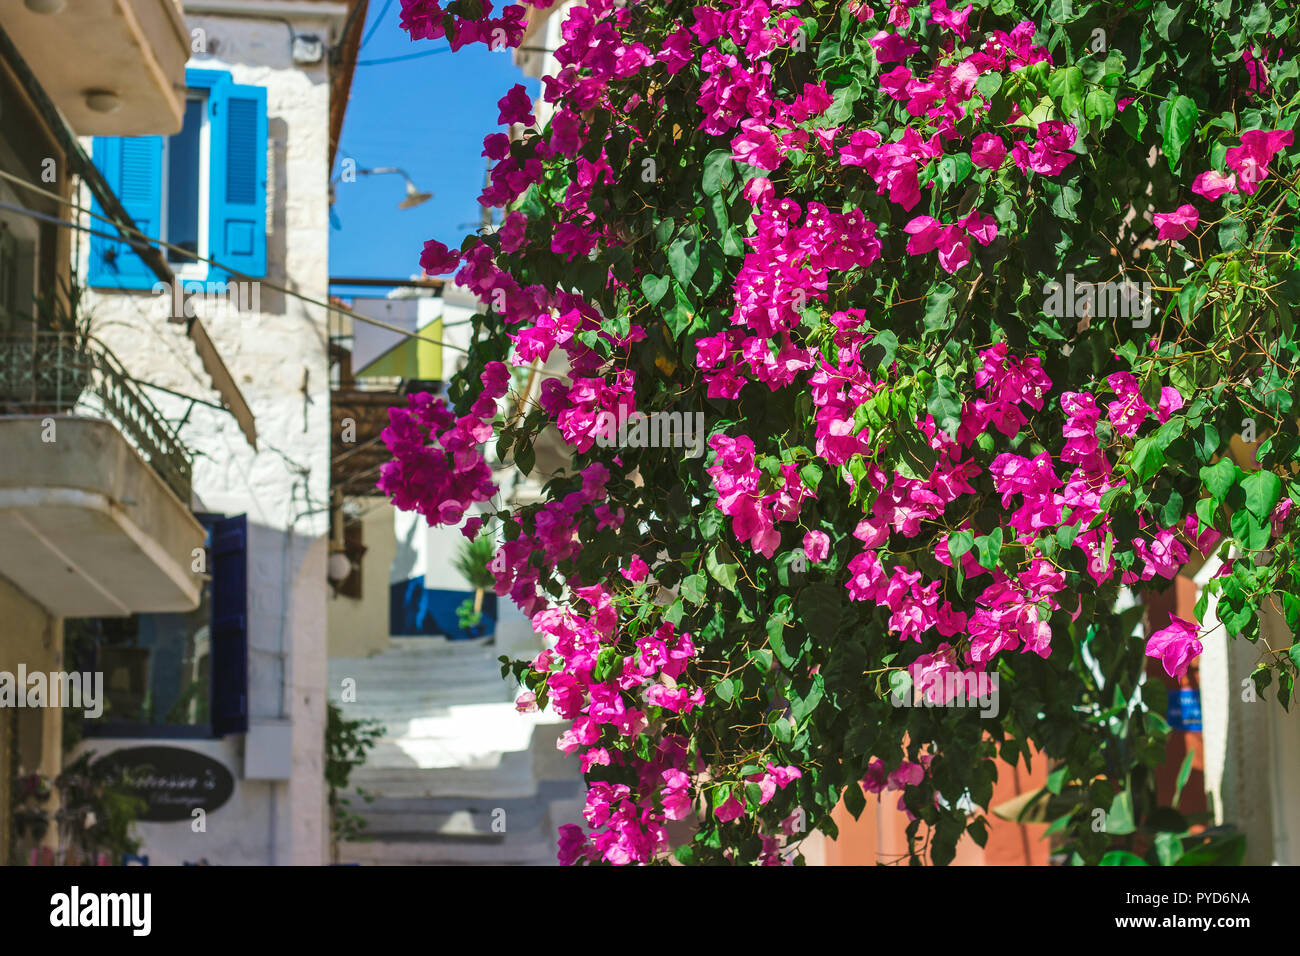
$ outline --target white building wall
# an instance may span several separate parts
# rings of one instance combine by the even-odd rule
[[[261,286],[257,312],[226,309],[199,315],[255,417],[260,447],[250,448],[231,414],[199,405],[190,409],[181,437],[194,452],[195,509],[249,516],[249,736],[208,742],[166,741],[220,756],[237,774],[236,795],[211,818],[223,827],[192,835],[187,824],[145,824],[146,851],[167,862],[205,857],[213,863],[320,864],[327,844],[323,767],[330,435],[326,310]],[[289,28],[283,20],[189,15],[189,28],[202,30],[209,53],[192,58],[189,67],[230,71],[235,82],[267,89],[268,135],[267,188],[267,280],[323,302],[328,299],[329,89],[326,62],[301,67],[292,63]],[[181,325],[170,323],[168,297],[146,292],[87,293],[96,333],[134,377],[212,402],[219,402]],[[293,18],[293,31],[328,37],[335,23],[319,16]],[[150,391],[164,415],[175,422],[187,415],[187,401]],[[87,273],[89,246],[82,240],[79,273]],[[249,752],[264,758],[255,767],[245,767]],[[107,741],[90,741],[97,750],[109,749]],[[249,771],[272,779],[244,779]]]

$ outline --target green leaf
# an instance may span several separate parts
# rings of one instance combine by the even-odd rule
[[[927,397],[927,408],[940,430],[951,436],[955,436],[960,428],[962,401],[952,377],[946,374],[936,376]]]
[[[1196,127],[1199,114],[1195,103],[1186,95],[1179,95],[1167,106],[1164,119],[1162,151],[1166,158],[1171,172],[1175,172],[1184,150]]]
[[[861,785],[858,781],[852,781],[844,788],[843,799],[845,807],[855,820],[859,819],[866,805],[865,794]]]
[[[1000,73],[994,72],[982,74],[976,82],[976,88],[984,97],[989,98],[998,91],[1002,84],[1002,77]]]
[[[1272,472],[1260,470],[1247,475],[1240,482],[1245,498],[1246,507],[1261,520],[1267,519],[1271,514],[1281,494],[1282,486],[1280,478]]]
[[[1142,858],[1130,852],[1122,850],[1113,850],[1104,855],[1100,862],[1100,866],[1149,866]]]
[[[1182,840],[1179,835],[1174,833],[1163,832],[1156,835],[1154,845],[1157,858],[1161,866],[1176,866],[1184,854]]]
[[[815,461],[810,461],[800,467],[799,472],[801,478],[803,482],[811,491],[815,491],[819,485],[824,473],[822,466]]]
[[[978,563],[984,568],[991,571],[997,566],[999,557],[1003,544],[1003,529],[999,527],[989,534],[975,539],[976,554]]]
[[[719,548],[714,547],[706,553],[705,564],[710,576],[730,591],[735,592],[739,566],[735,563],[719,556]]]
[[[789,743],[792,738],[792,729],[789,719],[783,713],[777,712],[773,712],[768,719],[768,724],[769,728],[778,741],[782,743]]]
[[[1156,441],[1156,436],[1149,436],[1140,440],[1135,444],[1133,454],[1133,467],[1139,481],[1146,482],[1160,470],[1166,462],[1163,452]]]
[[[946,189],[959,184],[967,178],[974,169],[973,164],[968,154],[964,153],[944,155],[937,165],[936,177],[942,188]]]
[[[953,533],[948,539],[948,552],[955,566],[960,563],[960,559],[974,547],[974,535],[971,531],[964,530]]]
[[[673,274],[682,285],[689,284],[699,268],[700,260],[700,241],[692,229],[681,236],[670,245],[668,251],[668,261]]]
[[[735,174],[735,168],[729,149],[715,149],[707,155],[704,161],[701,182],[701,190],[705,196],[714,197],[733,181]]]
[[[522,474],[527,475],[531,473],[535,466],[535,451],[533,443],[528,435],[522,433],[514,449],[514,460],[516,466]]]
[[[599,652],[592,674],[593,678],[598,681],[604,681],[616,676],[622,671],[623,657],[618,648],[613,646],[606,646]]]
[[[1119,113],[1119,124],[1132,138],[1140,143],[1148,121],[1148,115],[1144,107],[1139,102],[1133,102],[1128,104],[1124,110]]]
[[[1084,101],[1084,109],[1085,115],[1096,131],[1103,130],[1110,125],[1116,115],[1117,105],[1114,96],[1108,91],[1101,89],[1093,89],[1088,92]]]
[[[783,667],[789,668],[794,665],[795,659],[789,652],[785,644],[786,630],[790,619],[783,614],[778,614],[771,617],[766,626],[766,632],[769,646]]]
[[[1179,804],[1182,791],[1190,776],[1192,770],[1195,754],[1195,750],[1190,748],[1184,759],[1176,779],[1176,787],[1172,802],[1176,808]]]
[[[715,687],[715,692],[719,698],[725,702],[730,702],[733,698],[735,694],[735,684],[733,680],[729,678],[723,678]]]
[[[948,327],[946,320],[950,302],[956,292],[955,288],[947,282],[941,282],[932,289],[927,300],[924,320],[926,332]]]
[[[861,96],[862,90],[859,82],[855,77],[848,86],[840,88],[834,92],[832,105],[825,114],[824,122],[829,126],[841,125],[852,116],[854,105]]]
[[[705,577],[698,572],[683,579],[681,586],[681,595],[693,604],[698,605],[703,602],[705,595]]]
[[[1082,69],[1076,65],[1054,71],[1048,81],[1048,93],[1059,106],[1062,114],[1067,117],[1083,103],[1084,77]]]
[[[641,289],[651,307],[658,305],[670,287],[670,279],[666,276],[644,275],[641,280]]]
[[[1047,782],[1047,786],[1051,793],[1056,795],[1060,794],[1068,775],[1068,767],[1062,766],[1048,775]]]
[[[1220,460],[1212,466],[1202,467],[1199,472],[1202,483],[1210,493],[1216,503],[1221,503],[1225,500],[1230,489],[1236,482],[1240,473],[1238,466],[1230,459],[1225,457]]]
[[[1248,229],[1244,222],[1236,217],[1228,216],[1220,224],[1218,231],[1219,242],[1224,251],[1236,251],[1246,247],[1248,240]]]
[[[1106,816],[1106,833],[1113,835],[1125,835],[1133,833],[1136,829],[1134,817],[1132,795],[1129,790],[1125,790],[1116,795]]]

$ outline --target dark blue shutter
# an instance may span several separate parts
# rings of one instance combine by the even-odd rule
[[[265,88],[221,82],[212,87],[209,94],[211,158],[210,165],[210,226],[209,245],[211,258],[254,279],[266,276],[267,97]],[[238,281],[239,277],[214,267],[208,281]]]
[[[149,237],[158,237],[161,226],[161,189],[163,138],[156,136],[143,137],[94,137],[92,149],[94,162],[138,229]],[[91,236],[88,285],[100,288],[151,289],[159,279],[131,247],[123,241]],[[99,231],[115,232],[114,227],[96,219],[93,226]],[[91,209],[98,215],[104,215],[104,211],[96,200]]]
[[[214,735],[247,732],[248,726],[247,518],[244,514],[228,518],[204,515],[199,517],[209,527],[211,572],[211,716]]]

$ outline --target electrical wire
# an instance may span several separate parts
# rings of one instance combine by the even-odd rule
[[[417,59],[439,54],[450,52],[450,47],[409,54],[374,59],[357,62],[356,67],[383,65]]]
[[[127,243],[141,242],[183,253],[189,258],[209,264],[247,281],[260,283],[270,289],[299,300],[406,337],[428,342],[468,355],[468,349],[439,340],[431,339],[419,334],[360,314],[348,308],[319,300],[265,279],[251,276],[210,257],[198,255],[192,251],[146,235],[133,226],[124,226],[109,217],[101,215],[72,201],[5,171],[0,169],[0,178],[6,179],[59,202],[77,211],[114,226],[124,235],[130,233]],[[0,207],[53,224],[115,241],[121,241],[120,237],[16,205],[0,202]]]
[[[373,22],[370,28],[363,37],[358,52],[364,48],[377,31],[382,23],[384,18],[392,4],[393,0],[386,0],[385,4]]]
[[[0,177],[53,200],[74,210],[111,225],[119,231],[119,235],[113,235],[20,206],[0,202],[0,207],[82,233],[122,242],[124,236],[129,244],[144,243],[180,252],[191,259],[206,263],[249,282],[254,282],[297,300],[410,339],[431,343],[468,356],[468,349],[378,320],[338,305],[317,299],[266,279],[251,276],[210,257],[199,255],[193,251],[146,235],[133,225],[125,226],[82,205],[6,171],[0,169]],[[538,374],[544,377],[567,378],[567,374],[540,370]]]

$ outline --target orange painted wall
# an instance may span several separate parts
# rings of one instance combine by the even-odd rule
[[[825,842],[825,864],[832,866],[863,866],[906,863],[908,821],[905,813],[897,809],[897,792],[885,792],[882,799],[867,793],[867,806],[856,822],[841,802],[832,816],[839,830],[839,837]],[[985,847],[981,848],[967,836],[959,842],[954,865],[990,865],[1047,866],[1050,853],[1049,843],[1041,838],[1047,825],[1024,825],[1002,820],[988,814],[989,836]],[[1022,764],[1016,767],[1000,761],[991,805],[996,806],[1025,792],[1046,785],[1047,760],[1036,754],[1031,773]]]

